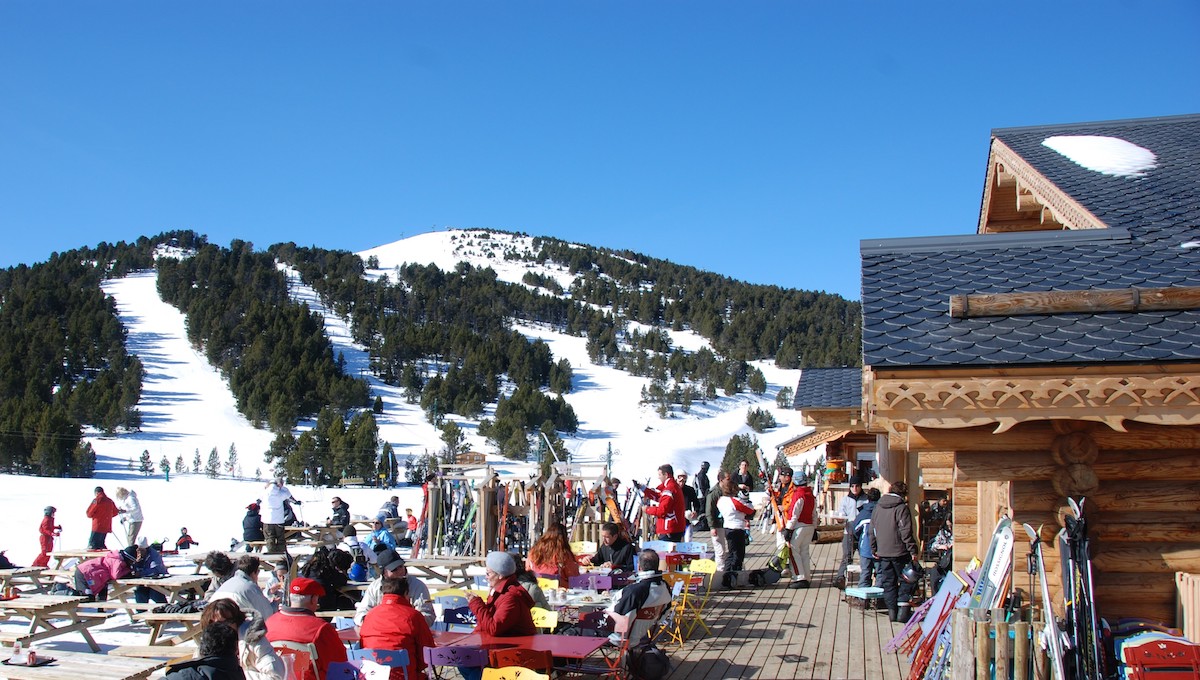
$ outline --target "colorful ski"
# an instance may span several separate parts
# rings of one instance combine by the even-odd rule
[[[1010,576],[1014,537],[1010,519],[1005,516],[1000,519],[995,530],[977,582],[972,592],[969,608],[986,610],[996,607],[1003,599]]]

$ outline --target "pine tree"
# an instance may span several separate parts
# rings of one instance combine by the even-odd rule
[[[164,475],[169,476],[171,465],[169,459],[164,455],[160,461],[159,466],[162,471]]]
[[[211,478],[217,478],[220,474],[220,462],[217,448],[214,446],[210,452],[205,469],[207,476]]]
[[[776,404],[779,409],[788,409],[792,407],[793,401],[793,389],[789,386],[783,386],[778,392],[776,396]]]
[[[235,443],[231,443],[228,453],[228,458],[226,464],[227,473],[232,476],[234,475],[238,468],[238,457]]]
[[[146,476],[150,476],[154,471],[154,467],[149,450],[143,450],[140,459],[140,464],[138,470]]]
[[[175,472],[179,475],[183,474],[186,470],[182,454],[179,454],[176,459],[175,464]]]
[[[201,460],[200,454],[198,448],[195,451],[192,466],[192,474],[200,474]]]

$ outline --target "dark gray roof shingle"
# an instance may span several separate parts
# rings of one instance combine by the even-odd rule
[[[1023,157],[1040,173],[1108,225],[1108,229],[862,241],[863,364],[876,367],[1170,361],[1200,360],[1200,311],[1038,315],[952,319],[947,312],[950,294],[1183,286],[1200,286],[1200,248],[1182,248],[1185,242],[1200,241],[1200,115],[1165,118],[996,130],[992,134]],[[1143,177],[1115,177],[1088,170],[1041,143],[1053,135],[1096,135],[1118,137],[1153,151],[1158,164]]]
[[[793,404],[796,410],[812,409],[861,409],[862,379],[862,369],[855,368],[806,368],[802,370]]]

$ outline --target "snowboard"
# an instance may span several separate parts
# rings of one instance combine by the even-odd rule
[[[779,582],[781,578],[781,572],[768,568],[761,568],[752,570],[745,569],[738,571],[718,572],[713,576],[725,589],[736,588],[757,587],[773,585]]]

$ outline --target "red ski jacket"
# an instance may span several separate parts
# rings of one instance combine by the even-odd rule
[[[687,522],[685,517],[686,507],[684,496],[676,480],[672,477],[653,489],[645,488],[645,497],[658,502],[645,508],[646,513],[656,517],[656,534],[672,534],[685,532],[687,526]]]

